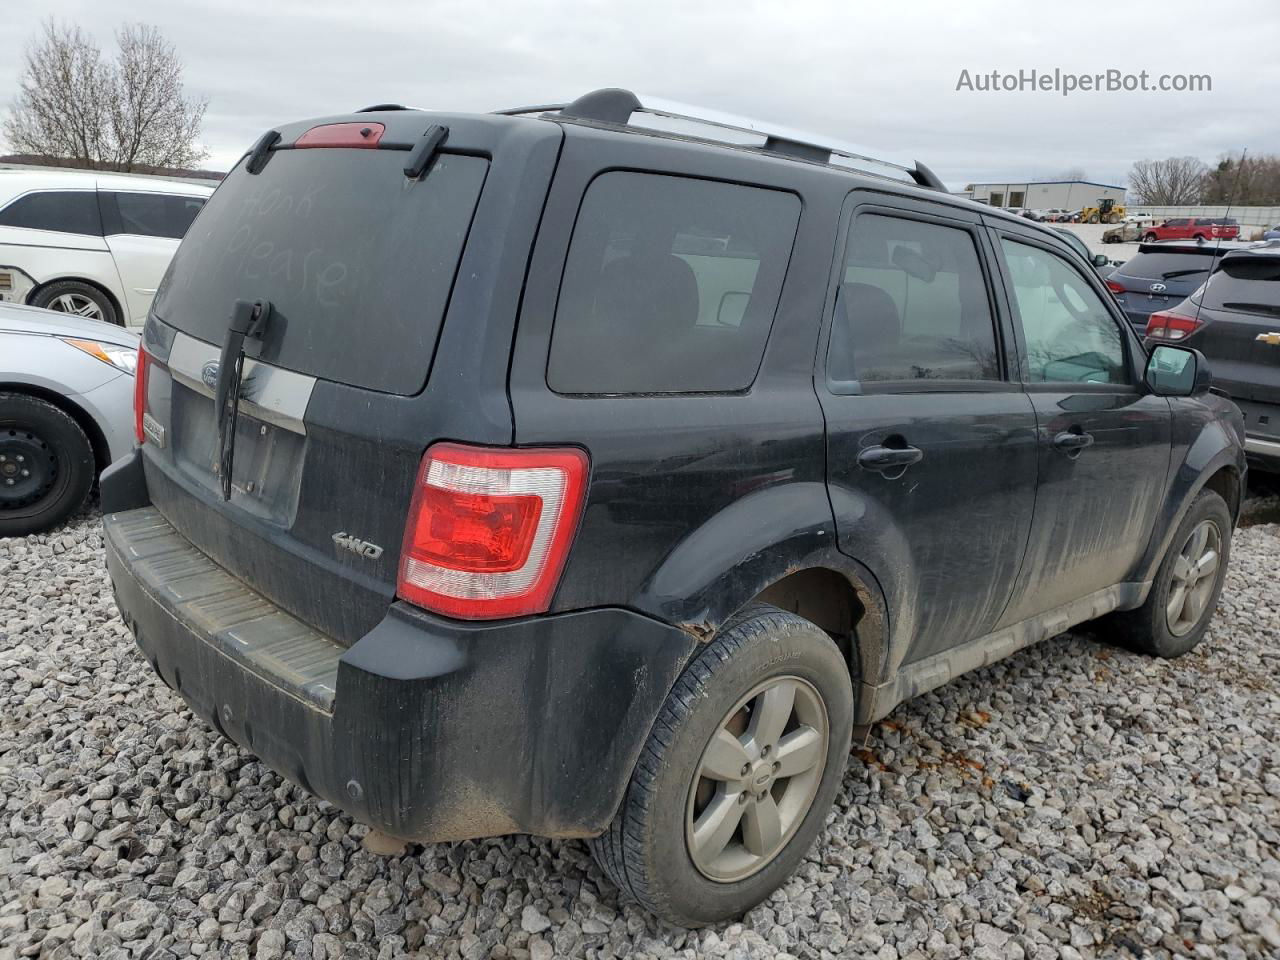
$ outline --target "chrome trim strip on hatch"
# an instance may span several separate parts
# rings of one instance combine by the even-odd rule
[[[241,411],[251,417],[304,436],[307,432],[304,419],[316,378],[246,358],[243,373],[243,392],[240,402]],[[213,388],[206,383],[202,374],[209,364],[218,364],[221,349],[178,331],[174,338],[168,364],[171,375],[186,387],[212,400],[215,396]]]

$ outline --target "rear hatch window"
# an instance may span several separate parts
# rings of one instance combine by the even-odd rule
[[[1200,296],[1204,307],[1280,317],[1280,257],[1268,256],[1264,257],[1231,257],[1223,260],[1219,269],[1205,286]]]
[[[1206,279],[1218,260],[1215,256],[1192,252],[1171,252],[1140,253],[1125,263],[1117,272],[1123,276],[1153,281],[1176,281],[1196,287]]]
[[[413,182],[404,176],[405,151],[380,149],[278,149],[260,173],[251,176],[239,165],[217,190],[186,235],[154,308],[158,319],[208,343],[222,343],[235,299],[270,300],[273,316],[256,357],[267,363],[323,379],[392,394],[414,394],[424,385],[464,244],[489,163],[480,157],[440,154],[425,179]]]

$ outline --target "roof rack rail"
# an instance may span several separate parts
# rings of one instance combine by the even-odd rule
[[[762,137],[765,141],[759,149],[783,156],[832,165],[849,166],[873,173],[891,170],[900,178],[905,177],[923,187],[947,193],[945,185],[929,168],[918,162],[910,166],[874,157],[861,147],[821,135],[792,129],[749,118],[701,108],[659,98],[638,95],[629,90],[618,88],[603,88],[585,94],[568,104],[549,104],[500,110],[495,113],[515,116],[556,112],[567,118],[622,125],[628,124],[636,113]],[[863,165],[871,165],[873,169],[865,170]]]

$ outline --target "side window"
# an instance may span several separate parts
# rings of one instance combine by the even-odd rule
[[[204,198],[162,194],[117,192],[113,194],[117,212],[118,222],[109,232],[124,234],[181,239],[204,204]]]
[[[828,357],[828,375],[831,380],[870,382],[927,380],[991,381],[1003,379],[989,297],[973,236],[964,229],[876,214],[856,216],[851,225],[842,280],[838,290]]]
[[[1119,384],[1130,382],[1120,328],[1103,303],[1083,277],[1059,257],[1040,248],[1003,238],[1002,245],[1012,282],[1028,360],[1030,380],[1034,382]]]
[[[75,191],[45,191],[24,195],[0,210],[0,226],[19,227],[85,235],[102,236],[102,230],[96,194],[93,190]]]
[[[619,171],[599,175],[586,190],[571,240],[554,321],[547,375],[548,385],[557,392],[585,394],[722,392],[746,389],[754,380],[774,316],[800,216],[800,200],[791,193],[680,177]]]

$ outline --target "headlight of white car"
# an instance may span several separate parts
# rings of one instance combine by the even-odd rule
[[[117,344],[77,338],[61,338],[66,343],[130,375],[135,375],[137,359],[137,349]]]

